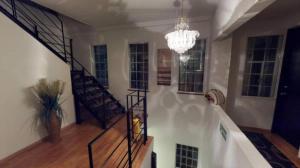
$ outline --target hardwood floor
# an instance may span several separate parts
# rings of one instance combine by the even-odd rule
[[[246,127],[241,127],[242,130],[247,131],[261,133],[274,145],[284,154],[287,158],[299,168],[300,168],[300,158],[298,158],[298,150],[290,144],[285,140],[279,136],[270,132],[269,130],[265,130],[261,129]]]
[[[87,144],[94,138],[103,131],[96,123],[91,121],[89,122],[85,122],[80,125],[73,125],[67,128],[62,131],[62,139],[58,144],[53,144],[46,142],[42,142],[37,144],[32,148],[21,152],[0,162],[0,167],[7,168],[89,168],[88,151]],[[101,167],[105,160],[110,154],[113,149],[121,142],[126,133],[126,121],[125,116],[120,122],[107,132],[106,132],[102,138],[93,145],[93,156],[95,163],[95,167]],[[118,151],[113,155],[111,160],[107,161],[106,167],[114,168],[110,165],[113,163],[126,153],[127,144],[127,140],[125,139],[118,149]],[[142,161],[147,150],[150,145],[147,142],[147,145],[143,145],[137,158],[137,163]],[[152,143],[152,138],[148,141]],[[127,156],[123,159],[126,160]]]

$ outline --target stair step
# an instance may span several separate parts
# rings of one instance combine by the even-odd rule
[[[91,95],[92,96],[98,93],[102,93],[103,91],[103,90],[96,87],[93,88],[89,87],[91,88],[86,88],[85,93],[87,95]],[[75,88],[75,90],[79,95],[83,95],[84,93],[84,92],[83,88]]]
[[[90,81],[88,82],[86,82],[85,85],[86,88],[94,87],[98,87],[98,84]],[[74,81],[74,87],[77,88],[83,88],[83,83],[82,82],[78,83],[75,83]]]
[[[76,94],[76,96],[80,97],[81,103],[83,103],[89,110],[92,115],[101,123],[109,123],[115,116],[120,115],[124,111],[123,107],[119,105],[118,101],[116,101],[109,91],[102,87],[95,78],[96,77],[90,76],[83,76],[81,72],[82,71],[72,71],[72,76],[73,88]],[[85,93],[84,95],[83,84],[85,84]],[[85,80],[85,83],[83,83],[83,80]]]
[[[94,95],[90,96],[86,96],[85,100],[86,98],[86,101],[97,100],[102,99],[103,95],[103,93],[101,93]]]
[[[89,100],[88,100],[85,102],[91,106],[100,106],[101,105],[102,106],[107,104],[102,102],[104,100],[100,99],[91,99]]]
[[[88,103],[91,109],[95,109],[98,110],[103,108],[104,107],[102,103],[98,102],[96,103],[97,102],[91,103],[93,102],[89,103]]]
[[[81,74],[83,72],[80,70],[72,70],[71,73],[74,74]]]
[[[86,76],[84,77],[86,81],[90,80],[94,80],[96,78],[92,76]]]
[[[73,81],[77,83],[78,82],[82,82],[84,77],[85,81],[85,82],[92,81],[94,81],[94,77],[92,76],[86,76],[82,77],[82,76],[78,74],[79,75],[73,75],[72,78],[73,76]]]
[[[88,101],[91,101],[86,103],[93,104],[97,103],[95,104],[101,104],[102,105],[103,104],[102,101],[104,100],[100,99],[92,99]],[[107,99],[107,97],[104,101],[104,105],[107,105],[105,106],[109,108],[109,106],[113,101],[111,99]]]

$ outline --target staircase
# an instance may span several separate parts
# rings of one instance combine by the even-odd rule
[[[121,117],[125,114],[125,109],[113,96],[106,88],[102,86],[92,74],[77,60],[73,57],[72,44],[72,39],[65,37],[63,21],[60,15],[56,12],[31,1],[27,0],[0,0],[0,11],[21,27],[50,50],[62,60],[70,65],[72,82],[72,87],[75,103],[76,117],[76,121],[78,124],[82,122],[81,111],[81,106],[85,107],[89,112],[101,125],[105,129],[108,125],[112,123],[112,119],[116,117]]]
[[[85,73],[85,70],[72,70],[71,72],[73,92],[77,102],[82,103],[87,110],[100,122],[103,128],[107,128],[107,124],[116,116],[123,114],[125,110],[121,104],[98,82],[94,76]],[[82,118],[79,116],[77,116],[77,118]],[[81,115],[77,111],[78,115]]]
[[[104,129],[104,130],[87,144],[90,168],[99,167],[125,167],[132,168],[141,148],[146,145],[148,139],[147,132],[147,94],[146,90],[142,91],[138,90],[132,92],[127,95],[127,109],[124,108],[105,87],[100,84],[97,80],[78,60],[73,57],[72,43],[72,39],[65,36],[63,22],[61,16],[56,12],[40,5],[29,0],[0,0],[0,11],[26,31],[63,61],[70,65],[72,84],[72,89],[74,97],[76,116],[76,121],[79,125],[82,121],[82,114],[81,107],[84,107],[99,123]],[[110,131],[114,131],[113,127],[120,124],[123,129],[125,128],[125,135],[117,130],[120,135],[111,139],[115,146],[107,149],[107,143],[101,148],[100,153],[96,153],[100,148],[96,145],[108,135]],[[105,161],[98,167],[100,157],[105,157]],[[141,127],[139,132],[134,132],[138,123]],[[134,123],[134,119],[138,116],[140,122]],[[121,152],[122,157],[119,156]]]

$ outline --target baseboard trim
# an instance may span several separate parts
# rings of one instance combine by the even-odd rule
[[[40,139],[41,140],[36,141],[29,145],[10,155],[2,159],[0,159],[0,165],[5,162],[7,162],[7,161],[12,159],[21,154],[30,150],[34,148],[40,144],[46,142],[47,138],[47,136]],[[62,128],[61,132],[62,134],[70,129],[76,125],[75,121],[74,123],[70,123],[70,124]]]

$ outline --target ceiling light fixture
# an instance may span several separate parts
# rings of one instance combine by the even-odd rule
[[[189,24],[188,26],[187,20],[183,15],[183,0],[182,0],[181,7],[181,15],[178,19],[177,23],[175,26],[175,31],[169,33],[165,35],[169,48],[180,54],[182,54],[186,52],[188,50],[192,48],[195,44],[196,40],[200,35],[198,31],[192,30],[189,29]]]
[[[187,62],[190,58],[190,56],[185,54],[181,54],[179,58],[182,63],[186,64]]]

